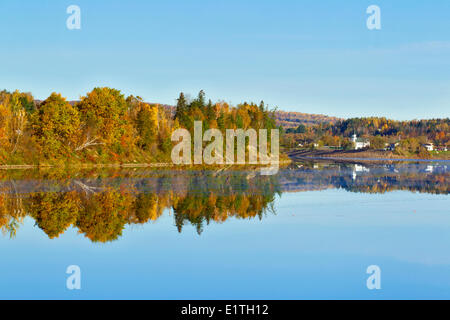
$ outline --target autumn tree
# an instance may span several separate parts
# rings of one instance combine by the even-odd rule
[[[33,120],[34,137],[35,137],[44,157],[48,159],[55,158],[67,158],[71,152],[75,149],[79,138],[80,128],[80,118],[78,110],[67,102],[60,94],[52,93],[50,97],[40,104],[32,118]]]
[[[1,148],[8,152],[11,147],[11,143],[12,139],[11,138],[12,130],[11,128],[12,114],[10,109],[9,106],[3,103],[0,103],[0,144]]]
[[[138,143],[141,148],[147,151],[152,151],[156,153],[156,150],[158,138],[158,106],[151,106],[148,104],[143,104],[137,114],[136,120],[137,130],[139,135],[139,139]]]
[[[370,138],[370,148],[373,149],[381,149],[385,148],[386,141],[383,137],[379,136],[375,136]]]
[[[12,94],[6,91],[2,91],[0,94],[0,140],[1,144],[9,153],[14,154],[17,150],[26,131],[28,122],[28,115],[34,111],[34,103],[32,95],[28,93],[23,93],[16,91]]]
[[[92,146],[104,145],[105,147],[113,149],[112,151],[116,153],[122,153],[125,151],[130,151],[134,146],[136,138],[130,120],[128,112],[128,105],[123,95],[119,90],[103,87],[105,88],[96,88],[81,99],[81,101],[78,106],[84,126],[83,129],[84,138],[82,143],[78,146],[77,150],[81,151]]]

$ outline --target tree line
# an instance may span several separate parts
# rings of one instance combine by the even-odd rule
[[[276,127],[273,114],[262,101],[259,105],[252,103],[243,103],[234,107],[222,101],[216,102],[206,101],[205,94],[202,90],[195,99],[187,99],[184,93],[180,94],[174,116],[163,106],[144,102],[141,97],[133,95],[126,97],[117,89],[104,87],[94,89],[75,103],[71,103],[58,93],[53,93],[44,101],[37,103],[30,93],[0,91],[0,164],[41,164],[116,163],[133,162],[138,163],[169,162],[173,143],[171,139],[172,132],[179,128],[192,129],[195,120],[203,121],[204,129],[217,128],[221,130],[239,128],[263,128],[270,129]]]

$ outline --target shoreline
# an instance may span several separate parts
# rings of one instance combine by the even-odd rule
[[[118,163],[119,164],[92,164],[70,165],[65,166],[53,165],[0,165],[0,170],[19,170],[42,169],[51,169],[55,168],[74,169],[115,168],[170,168],[174,167],[179,168],[183,170],[191,169],[195,169],[197,165],[176,165],[172,163],[126,163],[122,164]],[[204,169],[213,168],[217,168],[221,169],[229,167],[245,167],[270,168],[271,164],[267,165],[235,164],[232,165],[226,164],[221,165],[202,167]],[[290,159],[288,160],[284,160],[277,163],[280,166],[289,164],[293,161]]]
[[[349,162],[353,162],[357,161],[362,162],[366,161],[367,162],[450,162],[450,159],[426,159],[404,158],[360,158],[338,157],[299,157],[294,159],[295,160],[329,160],[345,162],[345,161]]]
[[[368,161],[372,162],[377,161],[383,162],[390,161],[399,161],[422,162],[445,162],[450,161],[450,157],[440,158],[435,157],[427,158],[403,157],[399,155],[396,155],[389,151],[373,150],[301,150],[296,150],[287,153],[293,161],[298,160],[322,160],[353,161]]]
[[[63,166],[53,165],[0,165],[0,170],[18,170],[22,169],[24,170],[29,169],[33,169],[62,168],[77,168],[81,169],[100,168],[124,168],[157,167],[168,167],[173,166],[173,164],[167,163],[155,163],[151,164],[94,164],[72,165]]]

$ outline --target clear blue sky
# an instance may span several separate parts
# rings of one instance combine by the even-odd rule
[[[344,117],[377,115],[398,119],[450,117],[450,0],[423,1],[381,0],[364,1],[298,0],[292,1],[240,0],[202,1],[74,0],[70,1],[0,0],[1,67],[0,72],[0,89],[31,91],[39,99],[45,98],[54,90],[71,99],[77,99],[96,86],[110,86],[120,89],[126,94],[139,95],[150,101],[173,104],[180,91],[195,94],[202,88],[212,100],[222,99],[232,103],[263,100],[268,104],[285,110],[327,114]],[[381,8],[382,30],[370,32],[366,27],[366,7],[375,3]],[[71,31],[66,28],[66,9],[71,3],[81,7],[82,30]]]

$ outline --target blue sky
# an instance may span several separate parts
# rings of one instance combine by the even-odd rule
[[[355,1],[299,1],[234,0],[218,1],[140,1],[136,0],[120,1],[83,0],[61,1],[1,0],[0,5],[1,68],[0,75],[0,89],[31,91],[38,98],[44,99],[54,90],[71,99],[77,99],[96,86],[110,86],[120,89],[126,94],[140,95],[149,101],[173,104],[180,91],[195,94],[202,88],[212,100],[221,99],[234,104],[244,101],[263,101],[284,110],[317,113],[346,117],[375,115],[399,119],[450,117],[450,2],[446,0],[424,1]],[[373,3],[381,8],[382,30],[371,31],[366,28],[366,8]],[[73,3],[81,7],[81,30],[66,29],[66,8]]]

